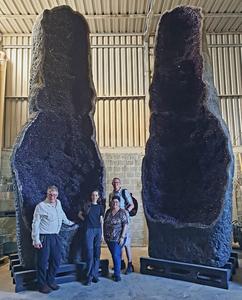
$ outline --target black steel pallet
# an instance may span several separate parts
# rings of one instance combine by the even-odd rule
[[[9,268],[11,272],[11,275],[13,279],[13,284],[15,284],[15,293],[20,292],[26,290],[33,290],[37,289],[36,273],[36,269],[27,269],[22,266],[18,257],[18,254],[13,254],[9,256]],[[76,281],[79,281],[85,278],[85,270],[86,264],[83,262],[73,264],[63,264],[60,266],[56,276],[56,283],[59,284]],[[101,276],[108,276],[109,272],[109,260],[100,260],[100,267],[99,272]]]
[[[140,273],[174,279],[196,283],[215,287],[219,288],[228,289],[229,285],[229,280],[232,280],[232,275],[236,273],[236,268],[238,268],[238,254],[236,257],[236,253],[232,253],[229,261],[223,268],[219,268],[202,265],[186,263],[182,262],[166,260],[162,259],[140,257]]]

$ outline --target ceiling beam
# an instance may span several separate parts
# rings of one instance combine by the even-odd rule
[[[143,32],[138,33],[134,32],[129,32],[123,33],[118,32],[114,33],[90,33],[89,36],[92,37],[103,37],[118,36],[143,36]],[[0,38],[1,36],[8,37],[14,37],[19,36],[30,37],[33,35],[30,33],[1,33],[0,31]]]
[[[137,33],[133,32],[129,32],[123,33],[117,32],[115,33],[90,33],[89,36],[92,37],[99,37],[120,36],[139,36],[143,37],[144,35],[144,33],[143,32]],[[25,37],[30,37],[33,35],[30,33],[1,33],[0,31],[0,43],[2,37],[20,37],[18,36]],[[223,32],[206,32],[207,35],[222,35],[220,34],[226,35],[237,34],[241,32],[235,31],[225,31]],[[149,35],[151,36],[155,36],[155,33],[153,32]],[[236,45],[238,45],[237,43]],[[241,45],[240,43],[239,45]]]
[[[118,19],[116,18],[123,19],[146,19],[148,16],[150,20],[151,18],[152,20],[151,16],[154,17],[160,17],[163,13],[164,12],[160,13],[159,14],[155,13],[151,10],[149,16],[145,14],[111,14],[91,15],[84,15],[84,16],[87,20],[90,19],[105,19],[103,18],[112,19]],[[0,19],[4,20],[5,19],[31,19],[35,20],[38,15],[34,14],[0,14]],[[205,13],[205,18],[240,18],[242,17],[242,13]],[[154,0],[150,2],[152,3],[156,0]]]
[[[237,12],[235,13],[205,13],[205,18],[222,18],[220,17],[225,18],[223,17],[228,18],[240,18],[242,17],[242,13]]]
[[[102,14],[100,15],[83,15],[87,20],[90,19],[102,19],[106,18],[111,19],[123,18],[127,19],[134,18],[145,18],[146,16],[146,14]],[[20,14],[0,14],[0,19],[37,19],[35,18],[39,15],[28,14],[26,15]]]

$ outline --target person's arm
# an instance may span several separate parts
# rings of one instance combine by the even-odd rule
[[[63,209],[62,210],[61,202],[60,204],[60,208],[62,212],[62,223],[64,223],[66,225],[71,226],[75,224],[75,223],[69,220],[66,215]]]
[[[104,215],[105,211],[103,205],[100,205],[100,216],[101,230],[101,240],[104,241]]]
[[[107,224],[107,219],[110,212],[110,208],[108,208],[104,215],[103,220],[103,230],[104,240],[106,243],[105,235],[108,233],[106,232],[105,232]]]
[[[134,204],[131,196],[129,192],[127,192],[129,191],[125,189],[125,197],[128,205],[126,206],[126,210],[130,211],[129,212],[134,208]]]
[[[121,223],[122,221],[122,230],[121,235],[119,241],[119,245],[122,245],[126,236],[127,231],[128,227],[128,219],[127,215],[125,211],[123,211],[122,218]]]
[[[104,221],[103,216],[100,216],[101,230],[101,240],[104,241]]]
[[[109,195],[109,208],[110,208],[113,195],[113,193],[112,191]]]
[[[85,220],[84,214],[82,210],[78,213],[78,217],[83,221]]]
[[[63,223],[66,225],[71,226],[75,224],[74,222],[69,220],[66,215],[64,211],[63,212],[62,224]]]
[[[128,226],[128,224],[124,224],[122,231],[121,236],[119,240],[119,245],[122,245],[124,241],[126,234]]]
[[[33,242],[33,246],[38,249],[42,248],[42,244],[40,240],[40,225],[41,219],[40,210],[39,206],[36,206],[33,217],[32,226],[32,230],[31,234]]]

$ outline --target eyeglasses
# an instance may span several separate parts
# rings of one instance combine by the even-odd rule
[[[48,193],[49,196],[53,197],[57,197],[58,195],[59,194],[54,194]]]

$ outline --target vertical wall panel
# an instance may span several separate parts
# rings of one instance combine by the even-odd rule
[[[220,96],[222,115],[228,125],[233,145],[242,145],[242,123],[241,106],[242,90],[241,86],[242,80],[242,55],[241,51],[242,47],[240,39],[242,34],[228,34],[224,35],[220,34],[210,34],[208,38],[209,49],[212,61],[214,78],[215,85]]]
[[[116,114],[115,107],[116,101],[113,99],[111,99],[110,102],[110,146],[112,147],[116,147],[117,145],[117,135],[116,133],[117,131],[115,122],[116,118]]]
[[[11,107],[10,102],[5,99],[5,116],[4,133],[4,148],[9,148],[11,147],[10,136],[11,138],[10,129],[10,123]]]
[[[117,129],[116,134],[116,139],[117,143],[116,146],[119,147],[123,146],[122,141],[122,135],[121,120],[120,122],[121,118],[121,100],[119,99],[117,99],[116,102],[115,117],[116,115],[116,124],[115,124]]]
[[[111,37],[91,37],[92,51],[92,55],[98,53],[92,61],[96,65],[93,69],[94,82],[96,83],[96,88],[98,97],[97,102],[97,107],[95,117],[97,129],[98,142],[101,147],[143,147],[145,143],[143,136],[143,132],[140,132],[140,122],[144,122],[144,117],[140,116],[139,107],[139,102],[142,102],[144,98],[143,52],[142,37],[135,36],[131,37],[119,36]]]

